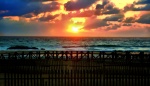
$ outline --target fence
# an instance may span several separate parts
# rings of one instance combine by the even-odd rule
[[[130,51],[124,52],[104,52],[82,51],[16,51],[18,52],[13,51],[9,52],[5,51],[1,52],[0,53],[0,86],[84,86],[137,86],[150,86],[150,52],[128,52]]]

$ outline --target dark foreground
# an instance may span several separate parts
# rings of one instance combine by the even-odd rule
[[[0,86],[150,86],[150,52],[128,52],[130,51],[124,52],[103,52],[81,51],[29,51],[16,51],[18,52],[12,51],[5,51],[1,52],[0,53]]]

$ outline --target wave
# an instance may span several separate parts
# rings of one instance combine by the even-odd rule
[[[71,45],[69,46],[62,46],[62,48],[71,48],[84,47],[150,47],[150,46],[126,46],[114,45]]]

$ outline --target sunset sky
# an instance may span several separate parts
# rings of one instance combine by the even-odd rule
[[[107,37],[150,37],[150,0],[0,0],[0,36],[74,36]]]

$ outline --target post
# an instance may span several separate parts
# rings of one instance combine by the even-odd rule
[[[139,56],[141,63],[144,63],[144,52],[140,52]]]
[[[130,52],[128,50],[126,53],[126,63],[130,63],[131,57]]]
[[[91,60],[93,60],[94,59],[93,50],[91,53]]]
[[[77,56],[76,60],[78,61],[79,60],[78,55],[79,54],[77,50],[76,53],[76,58]]]
[[[115,54],[115,52],[112,52],[112,62],[114,62]]]
[[[90,54],[89,56],[90,52],[88,50],[87,53],[87,60],[90,60],[90,56],[89,58]]]
[[[8,84],[7,79],[7,73],[5,71],[4,76],[4,80],[5,78],[4,82],[4,86],[7,86],[7,82]]]

